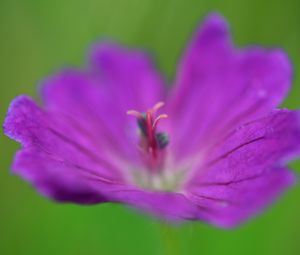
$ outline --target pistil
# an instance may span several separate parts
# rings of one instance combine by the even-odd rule
[[[163,156],[164,152],[163,151],[167,145],[169,141],[167,133],[157,132],[157,126],[159,122],[163,119],[168,117],[167,114],[162,114],[155,117],[156,112],[165,104],[163,102],[159,102],[149,109],[144,113],[133,110],[127,111],[127,114],[136,117],[138,125],[140,131],[140,135],[139,148],[143,153],[147,167],[152,171],[158,171],[161,167],[163,163]]]

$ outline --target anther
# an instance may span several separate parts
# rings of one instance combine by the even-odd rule
[[[156,137],[158,145],[160,149],[164,149],[168,144],[169,143],[169,139],[168,134],[163,132],[160,132],[156,134]]]

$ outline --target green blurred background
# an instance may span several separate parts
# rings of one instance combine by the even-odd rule
[[[28,94],[38,98],[36,87],[41,79],[63,66],[70,65],[83,65],[87,48],[98,38],[109,37],[130,46],[145,48],[155,54],[158,66],[170,79],[174,73],[176,63],[186,42],[201,19],[210,11],[217,11],[226,16],[231,25],[236,43],[240,46],[256,43],[266,46],[279,46],[285,49],[293,60],[295,72],[294,88],[283,106],[291,108],[300,108],[300,2],[296,0],[272,1],[251,0],[243,1],[175,0],[47,0],[0,0],[0,112],[2,121],[10,101],[19,94]],[[190,223],[172,230],[163,228],[154,220],[136,213],[119,205],[106,204],[100,206],[84,207],[72,205],[58,205],[40,196],[26,183],[9,172],[11,162],[18,145],[1,134],[0,141],[0,255],[50,254],[61,255],[101,254],[105,255],[116,254],[262,254],[300,254],[300,186],[293,188],[282,199],[263,214],[237,229],[228,231],[222,230],[200,223]],[[299,174],[300,164],[296,162],[293,167]],[[165,242],[175,243],[177,247],[167,246]]]

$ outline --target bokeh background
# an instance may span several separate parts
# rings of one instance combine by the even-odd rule
[[[197,25],[205,15],[212,11],[217,11],[226,16],[231,25],[235,42],[240,46],[256,43],[267,47],[280,46],[288,52],[294,64],[295,73],[294,86],[283,106],[291,108],[300,108],[300,2],[296,0],[272,1],[251,0],[241,1],[176,0],[0,0],[0,117],[2,122],[10,101],[19,94],[28,94],[37,98],[37,85],[42,78],[65,66],[79,66],[84,64],[86,51],[91,44],[97,40],[108,37],[130,46],[145,48],[155,55],[158,67],[171,79],[175,71],[176,63],[186,42]],[[57,255],[114,254],[206,254],[273,254],[300,254],[300,186],[293,188],[277,203],[272,206],[263,214],[234,230],[225,231],[200,223],[189,223],[171,230],[162,226],[153,219],[136,213],[121,206],[109,204],[87,207],[71,205],[58,205],[40,196],[26,183],[10,173],[10,164],[18,145],[1,134],[0,144],[0,254],[6,255],[49,254]],[[293,167],[299,174],[300,163],[294,162]]]

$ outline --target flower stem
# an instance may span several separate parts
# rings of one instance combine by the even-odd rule
[[[162,243],[162,254],[165,255],[179,255],[181,254],[180,239],[178,235],[178,231],[179,229],[172,225],[166,222],[160,222],[159,226]]]

